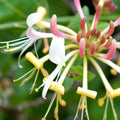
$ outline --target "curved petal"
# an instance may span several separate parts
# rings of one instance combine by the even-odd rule
[[[69,39],[73,41],[73,42],[77,42],[76,41],[73,37],[69,35],[59,31],[57,28],[57,16],[55,15],[53,15],[51,21],[50,25],[51,31],[53,34],[59,37],[61,37]]]
[[[51,38],[55,36],[51,33],[45,33],[39,32],[33,29],[32,26],[30,26],[27,31],[27,37],[31,39],[32,40],[36,40],[42,38]]]
[[[51,61],[56,64],[66,65],[65,64],[65,49],[64,42],[64,38],[58,37],[53,37],[50,47],[49,51],[49,55],[50,61]]]
[[[40,18],[40,15],[37,13],[33,13],[28,16],[26,21],[28,26],[29,26],[29,27],[34,25],[35,23],[39,22]]]
[[[110,59],[112,59],[116,51],[116,42],[113,38],[112,43],[109,50],[107,54],[101,54],[102,57],[109,60]]]
[[[74,3],[76,7],[81,18],[82,20],[84,16],[81,6],[80,1],[80,0],[74,0]]]
[[[46,99],[46,95],[51,83],[52,82],[48,79],[46,79],[44,87],[42,92],[42,96],[45,100]]]

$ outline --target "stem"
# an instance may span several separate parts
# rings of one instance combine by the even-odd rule
[[[113,90],[111,86],[105,76],[102,70],[98,64],[93,58],[89,56],[89,59],[92,63],[98,72],[100,76],[105,87],[108,92],[112,91]]]
[[[87,89],[87,60],[86,56],[84,56],[83,61],[83,88]]]

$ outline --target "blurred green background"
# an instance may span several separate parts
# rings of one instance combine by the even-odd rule
[[[41,95],[42,89],[37,93],[33,91],[30,95],[30,89],[34,80],[34,77],[28,82],[24,85],[20,86],[21,81],[13,83],[13,78],[18,78],[25,73],[30,70],[33,66],[25,60],[24,55],[22,56],[21,63],[24,67],[22,69],[18,67],[17,61],[20,51],[12,53],[5,53],[1,48],[0,53],[0,120],[40,120],[44,115],[50,102],[51,97],[53,96],[53,92],[49,91],[46,100],[42,99]],[[54,0],[0,0],[0,41],[7,41],[19,38],[26,36],[26,32],[27,28],[26,21],[27,16],[32,13],[35,12],[38,6],[44,6],[47,10],[47,15],[45,16],[45,20],[50,21],[50,17],[55,13],[58,17],[58,23],[67,26],[78,32],[80,28],[79,26],[80,22],[79,14],[75,15],[76,11],[72,0],[58,0],[60,1]],[[80,74],[79,80],[76,81],[71,78],[66,78],[67,86],[65,82],[66,91],[63,97],[67,103],[67,107],[59,107],[59,114],[60,120],[73,120],[80,96],[76,94],[76,89],[78,85],[81,85],[82,75],[82,61],[79,57],[71,70],[78,70]],[[102,120],[103,115],[104,111],[105,105],[103,107],[99,107],[97,103],[98,99],[99,98],[103,97],[105,93],[105,89],[98,74],[96,72],[91,64],[89,66],[90,75],[89,82],[89,88],[97,91],[99,96],[94,100],[88,98],[88,108],[90,120]],[[114,2],[118,8],[114,13],[106,15],[101,16],[98,28],[102,30],[109,25],[109,20],[116,20],[120,15],[120,0],[114,0]],[[104,72],[112,86],[116,88],[120,87],[120,75],[112,76],[109,72],[111,68],[101,63],[99,63],[103,69]],[[82,4],[84,12],[88,19],[87,20],[89,26],[90,24],[95,10],[91,0],[82,0]],[[118,120],[120,119],[120,98],[118,97],[114,99],[116,111],[118,116]],[[113,36],[116,40],[120,41],[120,26],[115,29]],[[54,115],[55,101],[50,112],[47,117],[47,120],[54,120]],[[56,67],[49,61],[45,65],[49,73]],[[39,41],[37,46],[38,50],[39,57],[43,56],[42,49],[42,41]],[[107,120],[114,120],[112,112],[111,105],[109,105],[108,110],[108,116]],[[42,82],[42,76],[40,73],[37,81],[36,86],[37,88]],[[116,52],[118,53],[114,56],[113,60],[116,64],[118,57],[119,51]],[[31,48],[26,51],[34,51],[32,46]],[[78,64],[80,66],[77,69]],[[80,118],[80,113],[79,116]]]

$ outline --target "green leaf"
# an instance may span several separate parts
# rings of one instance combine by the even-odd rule
[[[86,6],[84,6],[83,9],[84,16],[86,16],[87,20],[87,22],[90,22],[90,15],[89,8]]]
[[[79,81],[83,81],[83,67],[79,66],[73,66],[75,67],[71,67],[71,72],[73,79]],[[93,72],[88,71],[87,73],[88,77],[88,81],[90,81],[94,79],[95,78],[95,74],[91,73]]]
[[[59,0],[59,2],[56,0],[47,0],[49,9],[48,13],[49,11],[49,16],[53,16],[51,15],[56,14],[58,16],[65,16],[71,13],[70,12],[70,11],[68,7],[65,3],[64,0]]]
[[[81,22],[79,14],[76,14],[71,20],[68,26],[70,28],[76,32],[78,32],[80,29],[80,22]]]
[[[38,4],[33,0],[29,0],[29,2],[25,0],[1,0],[0,3],[0,14],[1,12],[0,17],[1,15],[0,23],[4,23],[10,21],[8,22],[13,21],[22,20],[26,20],[27,15],[36,11]]]
[[[74,79],[72,78],[66,77],[64,83],[63,84],[65,88],[65,91],[68,91],[71,87],[74,81]]]

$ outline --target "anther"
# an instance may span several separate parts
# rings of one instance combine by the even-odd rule
[[[97,92],[92,90],[85,89],[80,87],[78,87],[76,92],[79,94],[87,96],[93,99],[95,99],[97,94]]]
[[[116,89],[112,91],[109,93],[108,94],[109,97],[114,98],[120,96],[120,88],[119,88],[117,89]]]
[[[37,22],[36,25],[40,25],[43,18],[46,14],[47,12],[45,8],[43,7],[38,7],[37,11],[35,12],[37,13],[41,16],[40,17],[38,24]]]
[[[49,89],[56,92],[61,95],[64,95],[64,88],[62,84],[52,81],[51,82]],[[45,79],[44,77],[43,82],[45,82],[46,78]]]
[[[43,63],[40,62],[38,58],[36,58],[32,52],[28,52],[25,56],[26,59],[33,64],[36,68],[37,69],[39,69],[43,67]]]

